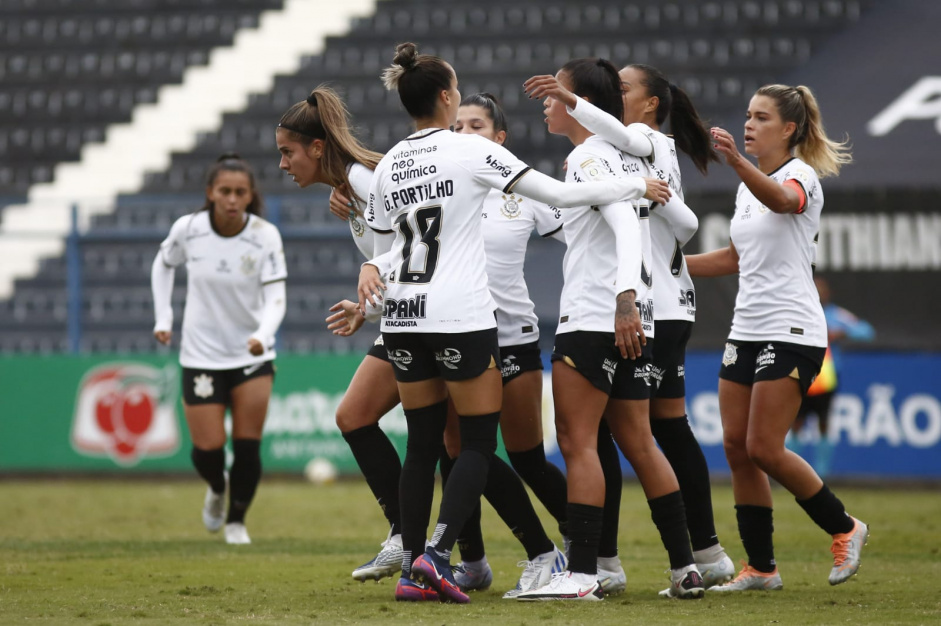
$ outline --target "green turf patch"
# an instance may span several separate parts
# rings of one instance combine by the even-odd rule
[[[656,593],[667,585],[667,561],[641,490],[631,483],[625,486],[620,527],[621,556],[628,578],[628,592],[600,603],[520,603],[501,599],[503,592],[513,587],[521,571],[516,565],[524,556],[515,539],[486,505],[483,520],[488,556],[495,573],[490,591],[472,594],[471,605],[410,604],[393,602],[394,581],[358,583],[349,576],[353,569],[373,556],[385,534],[385,523],[366,485],[355,480],[316,488],[306,483],[265,481],[247,520],[253,543],[248,546],[227,546],[221,536],[207,533],[199,520],[204,487],[195,482],[9,481],[0,484],[0,623],[38,622],[52,624],[310,624],[635,624],[719,623],[725,626],[764,624],[928,624],[941,622],[941,498],[931,491],[836,489],[850,512],[871,524],[872,534],[859,576],[834,588],[826,584],[830,567],[829,538],[813,524],[785,491],[775,490],[775,545],[785,590],[729,596],[708,593],[703,601],[662,601]],[[736,531],[730,490],[722,485],[713,491],[720,539],[735,560],[744,556]],[[558,540],[555,524],[542,512],[550,536]]]

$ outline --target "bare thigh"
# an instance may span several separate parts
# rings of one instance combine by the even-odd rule
[[[524,452],[534,448],[543,442],[542,418],[542,385],[543,377],[541,371],[527,371],[503,386],[503,403],[500,422],[502,435],[505,447],[508,452]]]
[[[391,363],[368,354],[361,363],[353,377],[347,390],[337,409],[336,422],[341,432],[347,433],[362,427],[375,424],[399,403],[399,393]]]
[[[213,450],[223,447],[226,442],[226,434],[224,424],[226,406],[222,404],[203,404],[189,405],[184,402],[184,412],[193,445],[202,450]]]
[[[608,400],[608,395],[595,387],[573,368],[557,360],[553,365],[552,377],[557,435],[559,445],[565,459],[568,478],[568,502],[603,507],[605,492],[604,478],[597,452],[599,425]]]
[[[269,375],[251,379],[235,387],[231,391],[232,433],[233,439],[261,439],[267,412],[273,384],[273,377]]]

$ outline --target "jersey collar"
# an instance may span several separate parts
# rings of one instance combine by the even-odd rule
[[[447,129],[439,128],[431,128],[427,129],[424,129],[410,135],[406,139],[406,141],[410,141],[422,139],[426,138],[438,132],[444,131]]]
[[[246,214],[246,219],[241,229],[232,235],[223,235],[217,228],[214,220],[214,216],[212,208],[207,209],[209,216],[209,220],[211,228],[216,235],[223,238],[234,238],[241,234],[247,227],[252,218],[252,214],[250,213]]]

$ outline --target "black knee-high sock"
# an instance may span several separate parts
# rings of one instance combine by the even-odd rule
[[[194,466],[198,473],[209,485],[213,492],[217,494],[221,494],[225,492],[226,485],[224,472],[225,468],[225,451],[223,447],[211,450],[203,450],[193,446],[191,453],[191,459]]]
[[[671,570],[686,567],[694,562],[689,540],[684,503],[681,493],[678,489],[677,491],[662,496],[648,500],[652,518],[660,534],[662,542],[669,556]]]
[[[853,518],[848,515],[842,502],[824,485],[818,493],[806,500],[797,500],[797,502],[811,518],[814,522],[829,534],[842,534],[852,531],[855,525]]]
[[[546,509],[557,521],[560,534],[568,537],[567,504],[567,482],[565,476],[558,467],[547,461],[543,444],[541,441],[537,446],[530,450],[522,452],[507,452],[508,456],[512,466],[533,492]]]
[[[409,576],[413,560],[424,552],[427,528],[430,517],[434,487],[434,470],[439,458],[447,414],[447,400],[417,409],[406,409],[405,413],[408,429],[408,442],[400,476],[399,496],[403,547],[403,576]]]
[[[497,429],[499,421],[499,412],[489,414],[470,416],[459,416],[461,443],[461,452],[456,461],[446,484],[435,530],[429,544],[440,553],[450,553],[464,524],[479,501],[485,487],[491,459],[496,449]]]
[[[776,569],[772,539],[773,531],[773,510],[769,507],[746,505],[735,505],[736,514],[740,536],[748,558],[748,565],[761,572],[770,573]]]
[[[706,549],[719,543],[715,527],[711,495],[711,488],[707,464],[703,452],[690,427],[687,416],[662,419],[654,418],[650,419],[652,432],[659,446],[676,474],[685,507],[689,535],[693,551]]]
[[[245,515],[252,501],[262,473],[260,453],[260,441],[253,439],[233,439],[233,462],[230,473],[229,507],[227,517],[227,523],[244,522]]]
[[[476,562],[485,557],[485,549],[480,522],[481,516],[480,501],[475,507],[458,536],[457,543],[462,561],[467,562]],[[440,460],[440,467],[442,478],[442,489],[446,488],[447,483],[450,473],[454,466],[455,460],[450,458],[446,449],[442,448]]]
[[[603,523],[598,548],[598,557],[610,558],[618,556],[618,540],[620,507],[623,482],[619,453],[606,422],[602,420],[599,428],[598,441],[598,455],[600,460],[605,482],[605,497],[603,511]]]
[[[356,429],[342,434],[348,445],[366,481],[389,523],[393,535],[400,533],[399,482],[401,464],[397,451],[388,437],[376,423]]]
[[[568,569],[573,572],[597,575],[598,546],[602,530],[603,518],[603,508],[584,504],[571,503],[567,505],[570,535],[571,539]]]
[[[491,459],[484,495],[527,552],[527,557],[530,561],[539,555],[552,551],[553,543],[546,534],[539,518],[534,509],[528,494],[520,478],[507,463],[495,454]]]

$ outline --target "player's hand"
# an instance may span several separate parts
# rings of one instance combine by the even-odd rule
[[[164,345],[169,345],[171,341],[172,335],[172,331],[154,331],[154,336],[158,342]]]
[[[355,204],[350,197],[350,192],[346,185],[342,185],[333,189],[330,196],[329,203],[329,207],[332,214],[344,221],[348,221],[351,216],[359,215]]]
[[[259,356],[263,354],[265,350],[264,345],[258,339],[254,338],[250,338],[247,343],[248,350],[251,354],[255,356]]]
[[[334,313],[325,319],[328,324],[327,328],[335,335],[348,337],[356,333],[363,324],[365,320],[364,314],[359,308],[357,303],[347,300],[343,300],[333,305],[329,310]]]
[[[734,137],[727,131],[719,127],[714,127],[710,129],[710,135],[713,141],[713,146],[716,151],[725,158],[727,164],[733,166],[743,159],[737,148]]]
[[[636,359],[642,356],[642,347],[646,345],[646,339],[636,302],[635,290],[628,290],[619,294],[616,301],[615,330],[616,345],[620,352],[622,358]]]
[[[365,315],[365,308],[367,302],[374,307],[378,307],[383,298],[382,293],[386,290],[386,286],[382,281],[377,267],[367,263],[362,266],[359,278],[358,289],[358,305],[361,312]]]
[[[523,87],[530,99],[541,99],[545,97],[550,97],[561,102],[570,108],[574,108],[577,103],[577,96],[562,86],[556,77],[551,75],[536,75],[525,81]]]
[[[646,191],[643,197],[651,201],[662,205],[667,203],[671,196],[669,185],[664,181],[654,178],[645,177],[644,180],[646,184]]]

